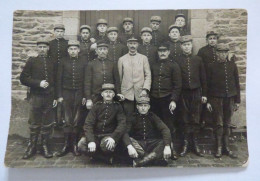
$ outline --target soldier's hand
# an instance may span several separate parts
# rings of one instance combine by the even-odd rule
[[[118,98],[119,96],[119,101],[124,101],[125,99],[124,95],[120,94],[117,94]]]
[[[88,101],[87,99],[86,106],[87,109],[91,109],[93,107],[93,103],[91,99],[89,99]]]
[[[88,147],[86,143],[87,143],[86,138],[87,137],[82,137],[78,143],[78,147],[80,151],[85,152],[87,151],[87,147]]]
[[[234,106],[234,111],[237,111],[239,108],[240,104],[238,103],[237,102]]]
[[[97,47],[97,43],[93,43],[90,47],[90,50],[95,50]]]
[[[136,150],[132,145],[128,145],[127,147],[129,156],[132,158],[138,158],[138,154]]]
[[[91,152],[95,152],[96,150],[96,143],[95,142],[92,142],[88,143],[88,151]]]
[[[106,139],[105,138],[105,142],[107,142],[106,147],[107,149],[112,151],[115,147],[115,140],[113,138],[109,137]]]
[[[55,108],[57,106],[58,102],[59,101],[55,100],[53,102],[53,108]]]
[[[207,103],[207,97],[203,96],[202,96],[201,100],[203,104]]]
[[[90,38],[91,43],[95,43],[97,41],[93,38]]]
[[[139,97],[143,97],[147,96],[147,91],[146,90],[142,90],[142,91],[139,96]]]
[[[41,87],[45,89],[49,86],[49,84],[46,80],[42,80],[40,83],[40,87]]]
[[[170,158],[171,156],[171,150],[170,146],[165,146],[163,153],[164,159],[166,160]]]
[[[61,103],[63,101],[63,97],[59,97],[61,98],[58,98],[57,102],[58,100],[58,103]]]
[[[209,112],[213,112],[211,111],[213,110],[211,104],[209,103],[207,103],[207,108]]]
[[[173,110],[174,111],[176,107],[176,103],[173,101],[171,101],[169,105],[169,109],[171,113],[172,114],[173,114]]]
[[[85,105],[87,101],[86,98],[83,98],[82,101],[82,105]]]

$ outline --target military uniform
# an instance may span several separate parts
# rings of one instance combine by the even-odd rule
[[[107,37],[107,33],[102,34],[101,35],[97,29],[96,31],[93,35],[92,38],[93,38],[97,41],[95,42],[102,41],[108,42],[109,41]],[[108,23],[107,20],[103,19],[99,19],[96,25],[96,27],[100,24],[105,24],[107,27]]]
[[[136,35],[132,29],[132,32],[128,33],[129,32],[121,32],[119,35],[119,40],[122,44],[127,45],[127,41],[129,38],[136,37]],[[132,18],[124,18],[123,23],[124,24],[126,22],[131,22],[132,24],[134,23]]]
[[[190,32],[188,32],[187,27],[186,25],[182,27],[179,27],[180,35],[183,36],[190,34]],[[184,14],[180,13],[176,15],[175,18],[175,22],[178,17],[183,17],[185,20],[186,22],[186,18]]]
[[[172,40],[169,38],[170,39],[166,42],[170,45],[170,58],[174,60],[176,60],[176,58],[182,54],[181,44],[180,40],[175,40],[177,41]],[[178,29],[180,28],[175,25],[171,25],[169,28],[169,32],[173,29],[175,29],[173,28],[180,30]]]
[[[152,33],[152,37],[151,44],[155,46],[157,46],[165,41],[166,37],[162,34],[160,30],[153,30]],[[150,20],[150,22],[154,22],[153,21],[161,23],[161,17],[159,16],[152,16]]]

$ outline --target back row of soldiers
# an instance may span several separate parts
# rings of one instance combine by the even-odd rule
[[[36,153],[36,146],[39,134],[42,138],[42,152],[45,158],[49,158],[53,156],[48,147],[50,132],[55,118],[54,109],[59,103],[63,103],[64,115],[64,146],[61,151],[56,153],[56,156],[64,156],[71,150],[76,157],[81,154],[78,147],[78,142],[84,124],[84,135],[80,143],[81,151],[85,151],[93,157],[103,156],[107,159],[111,160],[116,147],[122,142],[127,149],[130,157],[134,159],[134,166],[143,166],[156,160],[172,158],[177,160],[178,156],[174,148],[175,122],[180,122],[183,134],[183,147],[180,156],[186,156],[190,143],[190,137],[192,137],[195,153],[200,156],[204,156],[198,145],[198,138],[200,127],[200,117],[202,104],[206,104],[207,108],[212,114],[217,141],[216,157],[222,157],[222,139],[224,143],[224,153],[233,158],[237,157],[229,148],[228,140],[230,133],[231,118],[234,111],[238,109],[240,101],[240,93],[238,73],[234,58],[230,59],[228,55],[228,46],[224,44],[217,44],[218,34],[213,31],[208,31],[206,37],[208,44],[199,50],[198,56],[192,55],[192,39],[191,35],[180,36],[184,31],[178,24],[171,25],[168,30],[168,40],[159,33],[159,26],[162,19],[158,16],[152,16],[151,21],[151,28],[147,27],[142,28],[140,40],[133,35],[133,19],[125,18],[123,24],[125,32],[119,35],[118,29],[114,27],[107,28],[107,23],[104,19],[100,19],[97,24],[98,34],[93,35],[90,26],[84,24],[80,28],[80,36],[79,41],[72,40],[68,41],[63,38],[65,29],[64,25],[56,25],[54,29],[55,39],[49,42],[45,40],[39,40],[37,44],[38,56],[28,60],[20,77],[21,83],[31,88],[29,102],[31,106],[29,119],[30,129],[30,137],[28,147],[23,158],[28,159]],[[176,22],[185,22],[185,17],[181,15],[176,18]],[[178,107],[179,116],[176,120],[176,107]],[[92,154],[99,152],[102,154]]]

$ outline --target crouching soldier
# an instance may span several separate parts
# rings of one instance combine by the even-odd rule
[[[114,101],[113,99],[115,95],[115,90],[114,84],[107,83],[102,85],[102,90],[101,96],[103,97],[103,101],[100,101],[95,104],[90,111],[86,119],[84,127],[85,137],[83,137],[79,143],[80,150],[95,159],[101,159],[106,161],[112,163],[114,151],[123,134],[125,133],[126,127],[126,119],[124,114],[123,109],[120,103]]]
[[[69,56],[62,59],[62,60],[58,68],[57,86],[58,88],[57,92],[59,97],[58,102],[63,102],[64,109],[65,115],[65,122],[63,126],[64,136],[64,146],[61,151],[56,154],[56,156],[64,156],[69,152],[71,148],[74,155],[79,157],[80,153],[78,152],[77,141],[78,143],[80,129],[83,125],[81,116],[84,114],[84,106],[87,100],[83,96],[84,71],[86,63],[85,59],[78,56],[80,50],[79,47],[80,46],[79,42],[74,40],[70,40],[68,44],[68,50]]]
[[[227,45],[223,44],[217,44],[217,61],[209,65],[208,70],[208,91],[209,99],[207,105],[208,110],[212,113],[212,117],[216,126],[216,130],[215,131],[217,143],[217,148],[215,156],[219,159],[222,155],[222,138],[224,142],[224,153],[225,153],[232,158],[237,158],[237,155],[232,152],[229,147],[229,142],[231,119],[234,111],[238,110],[240,101],[240,89],[238,71],[236,64],[233,60],[228,60],[228,53],[229,49]]]
[[[20,76],[20,80],[23,85],[30,87],[30,101],[29,99],[30,107],[29,117],[30,131],[30,137],[28,146],[26,151],[22,159],[28,159],[36,154],[36,148],[39,134],[41,135],[42,143],[42,153],[45,158],[49,158],[53,156],[49,151],[48,144],[51,131],[54,120],[54,112],[53,107],[56,107],[57,103],[55,99],[54,90],[54,66],[52,61],[48,55],[49,46],[49,42],[45,40],[39,40],[37,43],[38,56],[34,58],[30,58],[26,64]]]
[[[204,66],[202,59],[198,56],[192,56],[192,39],[191,35],[186,35],[181,38],[181,47],[183,51],[182,55],[176,60],[179,65],[181,70],[182,78],[182,90],[180,98],[180,109],[181,119],[183,127],[184,143],[180,156],[185,156],[188,150],[189,142],[189,137],[192,136],[193,138],[194,149],[195,153],[199,156],[203,156],[203,155],[198,145],[198,139],[200,128],[200,117],[201,107],[202,103],[206,103],[207,99],[206,95],[207,91],[206,92],[207,87],[206,76]]]
[[[137,106],[138,113],[134,113],[127,121],[127,133],[124,134],[123,139],[124,144],[127,146],[129,156],[134,159],[133,162],[133,167],[141,167],[163,160],[163,159],[167,161],[171,156],[171,146],[170,148],[171,140],[171,136],[169,128],[162,122],[160,118],[153,113],[149,111],[150,107],[150,99],[147,97],[141,97],[137,102]]]

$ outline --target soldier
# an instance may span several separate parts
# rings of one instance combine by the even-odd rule
[[[148,58],[144,55],[140,54],[137,52],[138,46],[138,39],[137,39],[133,37],[127,40],[127,44],[129,51],[127,54],[119,58],[118,64],[119,76],[120,76],[121,88],[122,93],[124,96],[125,100],[123,103],[124,110],[126,114],[126,116],[128,116],[132,115],[135,110],[135,101],[139,99],[139,98],[143,96],[147,96],[150,90],[151,84],[151,73]]]
[[[57,106],[57,102],[55,94],[54,77],[54,67],[52,59],[48,56],[49,46],[49,42],[45,40],[37,40],[37,46],[38,56],[28,60],[20,76],[20,80],[23,85],[30,87],[30,101],[29,99],[30,107],[29,117],[30,131],[30,137],[28,146],[26,151],[22,159],[28,159],[36,154],[37,149],[36,148],[39,134],[41,135],[42,145],[42,153],[45,158],[50,158],[53,156],[50,152],[48,146],[49,138],[54,120],[54,113],[53,108]]]
[[[158,52],[159,58],[151,67],[152,77],[153,83],[151,89],[151,109],[156,115],[160,117],[170,130],[172,135],[175,133],[174,119],[176,116],[175,110],[178,99],[181,91],[182,85],[181,74],[179,66],[175,61],[171,61],[169,58],[170,51],[169,50],[169,45],[166,43],[162,43],[158,48]],[[171,146],[173,151],[172,155],[173,159],[177,159],[177,155],[174,148],[172,142]]]
[[[107,42],[108,42],[107,36],[107,32],[108,24],[107,20],[103,19],[99,19],[97,22],[96,27],[96,32],[91,39],[91,41],[94,42],[92,43],[97,42],[101,40]]]
[[[100,96],[101,91],[102,93],[102,85],[105,83],[111,83],[115,84],[116,93],[120,100],[124,100],[124,96],[121,93],[120,81],[119,76],[117,65],[117,62],[112,62],[111,60],[107,59],[108,49],[108,44],[102,41],[98,41],[100,42],[97,42],[97,47],[96,52],[98,56],[97,58],[90,62],[88,64],[85,74],[85,78],[84,85],[85,97],[87,100],[86,105],[87,109],[91,109],[94,103],[95,103],[101,99]]]
[[[108,49],[108,59],[114,62],[118,62],[118,60],[119,58],[127,53],[127,47],[119,41],[118,40],[118,28],[116,27],[109,27],[107,31],[107,35],[109,40]]]
[[[148,97],[141,97],[137,102],[137,106],[138,113],[133,114],[127,121],[127,132],[124,134],[123,139],[124,144],[127,146],[129,156],[134,159],[133,162],[133,167],[141,167],[146,166],[154,162],[162,160],[163,158],[167,161],[171,156],[171,150],[170,146],[171,140],[171,136],[169,128],[162,122],[160,118],[153,113],[149,111],[150,107],[149,101],[150,101]]]
[[[141,36],[142,42],[138,47],[138,52],[141,54],[145,55],[147,57],[150,64],[150,66],[154,63],[157,55],[157,47],[152,44],[151,45],[152,35],[152,29],[148,27],[143,27],[141,31]]]
[[[237,158],[237,155],[230,150],[229,145],[229,141],[231,121],[232,116],[234,112],[238,110],[240,101],[240,88],[238,70],[236,64],[233,60],[228,60],[228,53],[229,49],[227,45],[222,43],[217,45],[216,49],[217,61],[209,65],[208,70],[208,91],[209,99],[207,105],[208,110],[212,113],[212,117],[216,127],[215,132],[216,137],[217,141],[217,147],[215,157],[220,158],[222,155],[222,138],[224,142],[224,153],[233,158]]]
[[[207,87],[206,76],[204,66],[202,60],[199,56],[192,56],[192,39],[191,35],[185,35],[187,36],[182,36],[181,41],[181,46],[183,53],[177,60],[181,70],[182,78],[182,90],[180,98],[180,108],[181,120],[183,125],[184,143],[180,156],[185,156],[187,153],[189,145],[189,138],[192,134],[195,153],[199,156],[204,156],[200,149],[198,145],[198,137],[200,129],[200,119],[201,103],[206,103],[207,99],[206,95],[207,91]]]
[[[184,14],[180,13],[176,15],[175,18],[175,24],[179,27],[180,35],[182,36],[187,35],[188,31],[187,33],[186,20],[186,18]]]
[[[93,158],[97,158],[108,161],[112,163],[114,151],[124,133],[126,129],[126,119],[124,114],[123,109],[120,103],[113,101],[115,94],[115,88],[114,84],[107,83],[102,85],[102,91],[101,96],[103,97],[103,101],[97,102],[90,111],[87,117],[84,127],[85,135],[79,143],[80,149]]]
[[[166,38],[165,37],[160,31],[159,29],[160,27],[161,21],[161,17],[159,16],[152,16],[150,20],[150,26],[152,29],[152,37],[151,44],[155,45],[153,46],[157,46],[161,43],[164,42]]]
[[[123,22],[123,26],[124,32],[121,33],[119,38],[122,44],[127,45],[127,40],[132,37],[135,36],[134,29],[133,30],[134,26],[134,23],[132,18],[126,17],[128,18],[124,18]]]
[[[179,56],[182,54],[181,44],[180,40],[180,36],[179,27],[175,25],[171,25],[168,30],[169,32],[169,40],[167,42],[170,46],[170,58],[174,60]]]

